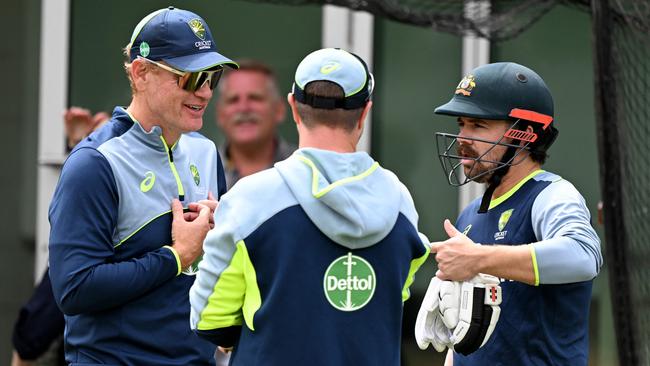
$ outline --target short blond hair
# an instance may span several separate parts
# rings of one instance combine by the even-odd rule
[[[130,58],[131,42],[123,48],[123,53],[125,57],[124,65],[124,69],[128,79],[132,95],[132,96],[136,94],[137,90],[131,75],[132,61],[131,63]],[[153,70],[157,68],[149,68],[150,63],[143,63],[144,67],[148,70]]]
[[[124,62],[124,69],[128,78],[132,96],[133,95],[135,95],[136,91],[134,83],[130,73],[131,71],[131,66],[132,64],[130,60],[130,55],[131,43],[128,43],[123,49],[123,54],[124,54],[126,58]]]

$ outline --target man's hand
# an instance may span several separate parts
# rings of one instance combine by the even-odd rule
[[[64,125],[67,138],[68,148],[72,148],[95,129],[99,127],[104,122],[111,117],[105,112],[99,112],[92,116],[89,110],[79,107],[71,107],[64,112]]]
[[[183,207],[178,199],[173,199],[172,204],[172,212],[173,216],[172,227],[172,246],[177,252],[180,258],[182,268],[188,268],[202,253],[202,244],[210,228],[211,209],[207,206],[199,203],[195,203],[195,207],[198,212],[198,216],[191,221],[187,221],[184,216]]]
[[[210,225],[210,229],[214,229],[214,213],[218,205],[218,202],[213,195],[211,191],[208,194],[208,199],[204,200],[201,200],[197,202],[189,203],[188,206],[189,211],[185,212],[184,215],[185,221],[194,221],[199,215],[201,205],[207,206],[210,210],[210,219],[209,221]]]
[[[444,222],[444,227],[449,237],[446,241],[431,243],[431,252],[436,254],[435,258],[438,264],[438,269],[436,276],[443,280],[462,281],[468,280],[474,277],[480,272],[480,253],[483,248],[475,243],[465,235],[458,231],[447,218]]]

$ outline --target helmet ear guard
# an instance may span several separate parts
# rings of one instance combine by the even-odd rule
[[[539,113],[533,111],[515,108],[509,113],[509,117],[535,123],[542,125],[542,130],[546,130],[551,124],[553,120],[553,117]],[[505,137],[506,137],[530,143],[537,141],[539,135],[535,132],[530,132],[513,128],[512,127],[506,132]],[[533,131],[540,129],[533,127]],[[517,124],[517,121],[513,126]]]
[[[538,136],[535,132],[529,132],[510,128],[504,135],[504,137],[522,141],[530,143],[532,143],[536,141]]]
[[[505,133],[505,137],[527,142],[528,149],[532,151],[545,152],[554,142],[560,132],[552,125],[553,117],[540,113],[528,110],[515,108],[509,113],[509,117],[525,121],[524,126],[516,126],[520,128],[514,128],[517,122]],[[522,127],[529,125],[533,127],[533,132],[525,131]]]

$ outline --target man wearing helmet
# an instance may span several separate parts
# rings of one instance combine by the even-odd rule
[[[590,223],[590,214],[581,195],[571,183],[554,174],[541,169],[546,153],[558,134],[553,121],[553,101],[549,89],[539,75],[527,67],[513,63],[493,63],[476,68],[459,83],[452,100],[436,109],[435,113],[456,117],[460,130],[458,135],[436,133],[439,156],[449,184],[459,186],[471,181],[488,184],[484,196],[472,202],[459,216],[455,226],[445,219],[444,227],[450,239],[432,244],[439,270],[436,275],[443,280],[466,280],[480,273],[490,274],[504,279],[500,319],[489,341],[481,348],[468,356],[453,353],[453,365],[588,365],[588,316],[593,278],[597,275],[602,264],[600,241]]]

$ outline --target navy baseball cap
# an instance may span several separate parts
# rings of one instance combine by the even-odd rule
[[[297,67],[295,75],[295,80],[292,91],[297,101],[320,109],[334,109],[338,108],[349,109],[357,109],[365,106],[370,99],[374,86],[374,79],[365,62],[355,54],[336,48],[327,48],[315,51],[306,56]],[[332,82],[340,86],[344,92],[344,98],[328,98],[309,94],[304,91],[307,86],[312,81],[327,81]]]
[[[198,15],[189,11],[171,7],[155,11],[144,17],[135,28],[129,45],[131,62],[139,56],[155,61],[163,61],[179,71],[194,72],[206,70],[221,65],[225,65],[235,68],[239,67],[235,62],[217,52],[215,43],[207,23]]]

